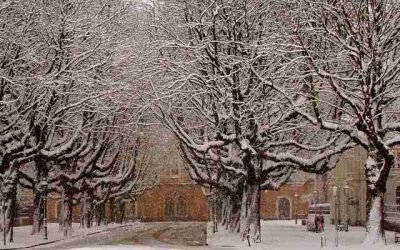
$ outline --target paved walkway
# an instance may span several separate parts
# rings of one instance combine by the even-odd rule
[[[154,222],[150,223],[142,223],[138,226],[116,228],[108,231],[86,236],[83,238],[69,239],[68,241],[32,248],[31,249],[58,249],[67,249],[88,247],[118,245],[128,245],[143,246],[167,249],[191,250],[192,249],[210,249],[204,245],[206,245],[206,222]]]

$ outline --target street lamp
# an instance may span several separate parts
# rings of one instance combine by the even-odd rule
[[[295,199],[295,224],[297,224],[298,214],[298,195],[297,190],[294,195]]]
[[[333,186],[332,190],[333,192],[335,208],[335,242],[336,248],[338,245],[338,216],[337,218],[338,210],[337,212],[338,207],[337,204],[338,204],[337,200],[338,194],[338,188],[337,186]]]
[[[349,199],[350,191],[351,187],[346,183],[344,187],[343,186],[345,197],[346,195],[346,231],[348,231],[348,226],[350,221],[349,214]]]

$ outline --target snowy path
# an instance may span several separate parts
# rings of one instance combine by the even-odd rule
[[[56,242],[50,244],[25,248],[44,241],[41,240],[42,236],[36,237],[36,241],[29,234],[28,227],[17,228],[16,232],[19,236],[17,241],[21,242],[18,245],[14,244],[14,249],[82,249],[131,249],[139,249],[143,250],[152,249],[205,249],[201,246],[206,243],[206,222],[156,222],[152,223],[142,223],[126,224],[118,228],[111,225],[107,228],[96,228],[90,229],[93,231],[97,229],[97,233],[90,233],[84,232],[77,227],[74,231],[74,238],[62,239]],[[54,225],[50,233],[54,238],[58,232]],[[23,234],[26,238],[24,243]],[[9,249],[10,245],[8,245],[6,249]]]
[[[297,225],[292,221],[262,221],[262,243],[251,243],[251,248],[247,246],[247,241],[241,241],[237,234],[233,235],[228,233],[223,229],[219,232],[213,235],[208,235],[208,241],[212,249],[224,247],[227,249],[236,250],[248,249],[277,250],[317,250],[321,249],[321,236],[326,237],[326,247],[323,249],[352,250],[375,250],[382,249],[389,250],[400,249],[400,244],[394,245],[394,237],[393,232],[387,232],[387,236],[388,246],[370,246],[367,248],[361,246],[365,235],[365,228],[361,227],[350,227],[349,232],[339,232],[339,247],[335,247],[335,231],[333,225],[326,225],[326,229],[324,233],[316,233],[306,231],[306,227],[299,224]]]
[[[203,222],[154,222],[152,223],[144,223],[139,227],[135,228],[135,230],[130,230],[127,228],[120,230],[114,231],[108,235],[108,239],[104,239],[100,235],[92,239],[85,240],[84,245],[76,243],[74,247],[80,246],[79,247],[87,246],[83,249],[164,249],[203,249],[202,245],[206,244],[206,227],[207,223]],[[71,247],[70,243],[67,247]]]

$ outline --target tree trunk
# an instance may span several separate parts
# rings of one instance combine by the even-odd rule
[[[367,186],[367,226],[368,232],[363,244],[368,246],[372,244],[384,244],[384,231],[383,227],[384,219],[384,195],[386,191],[386,185],[390,170],[394,162],[394,157],[388,152],[382,152],[376,153],[376,151],[370,151],[368,156],[365,169]]]
[[[80,223],[82,228],[89,228],[91,227],[92,211],[92,202],[87,192],[85,192],[81,202],[81,206]]]
[[[104,221],[105,215],[104,217],[105,213],[105,205],[104,203],[100,203],[95,206],[95,217],[97,225],[98,226],[100,226]]]
[[[260,223],[260,204],[261,192],[260,185],[255,184],[246,186],[244,198],[244,202],[242,204],[242,214],[242,218],[240,219],[244,221],[240,223],[243,225],[242,231],[243,235],[244,236],[248,235],[247,234],[253,238],[254,242],[260,242],[261,238]]]
[[[73,199],[73,193],[66,188],[63,191],[61,203],[61,211],[62,209],[60,224],[60,228],[62,232],[64,237],[67,237],[71,235],[72,227],[72,219]]]
[[[12,243],[14,242],[14,224],[16,215],[17,207],[16,196],[16,192],[17,191],[13,192],[12,197],[10,203],[10,210],[9,227],[9,242]]]
[[[116,222],[122,224],[124,220],[125,214],[125,206],[126,202],[122,200],[118,202],[118,217]]]
[[[34,201],[34,208],[32,229],[31,233],[32,235],[40,232],[43,224],[43,217],[44,219],[43,212],[43,208],[42,194],[38,192],[35,192]]]
[[[240,201],[238,197],[234,197],[234,196],[229,195],[223,198],[224,202],[223,209],[223,217],[221,221],[221,226],[225,226],[226,231],[227,230],[239,232],[240,228]]]
[[[109,201],[109,222],[115,222],[116,212],[115,206],[115,202],[114,198],[110,198]]]

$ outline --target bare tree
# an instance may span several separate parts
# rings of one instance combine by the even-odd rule
[[[289,89],[297,86],[292,82],[283,81],[279,77],[281,64],[285,59],[281,53],[276,53],[280,36],[276,35],[276,31],[281,29],[274,24],[280,13],[274,11],[276,5],[258,2],[232,1],[228,3],[221,1],[189,1],[163,2],[156,7],[157,27],[160,31],[159,36],[154,42],[159,47],[149,56],[153,60],[145,66],[145,74],[152,87],[147,105],[154,113],[179,139],[184,156],[189,164],[192,178],[200,183],[206,184],[225,192],[231,211],[224,214],[233,222],[233,228],[241,231],[244,236],[251,235],[256,241],[260,239],[260,205],[261,189],[278,189],[280,185],[286,182],[295,168],[317,173],[322,173],[331,169],[338,159],[337,155],[355,145],[338,133],[322,132],[306,119],[296,113],[292,108],[304,100],[297,92],[282,91],[273,84]],[[150,73],[154,77],[149,79]]]
[[[301,1],[294,4],[291,0],[281,7],[289,13],[283,21],[290,30],[286,34],[286,42],[282,46],[282,51],[290,52],[292,60],[287,62],[287,80],[295,79],[299,83],[297,91],[306,97],[306,101],[294,107],[297,113],[313,124],[327,131],[341,132],[368,152],[368,157],[364,167],[367,185],[367,202],[369,233],[365,241],[375,243],[382,240],[383,230],[383,198],[389,173],[394,161],[392,147],[399,144],[400,119],[396,114],[399,104],[399,70],[400,6],[398,1],[384,0],[372,1]],[[335,119],[328,115],[327,109],[336,113]]]

